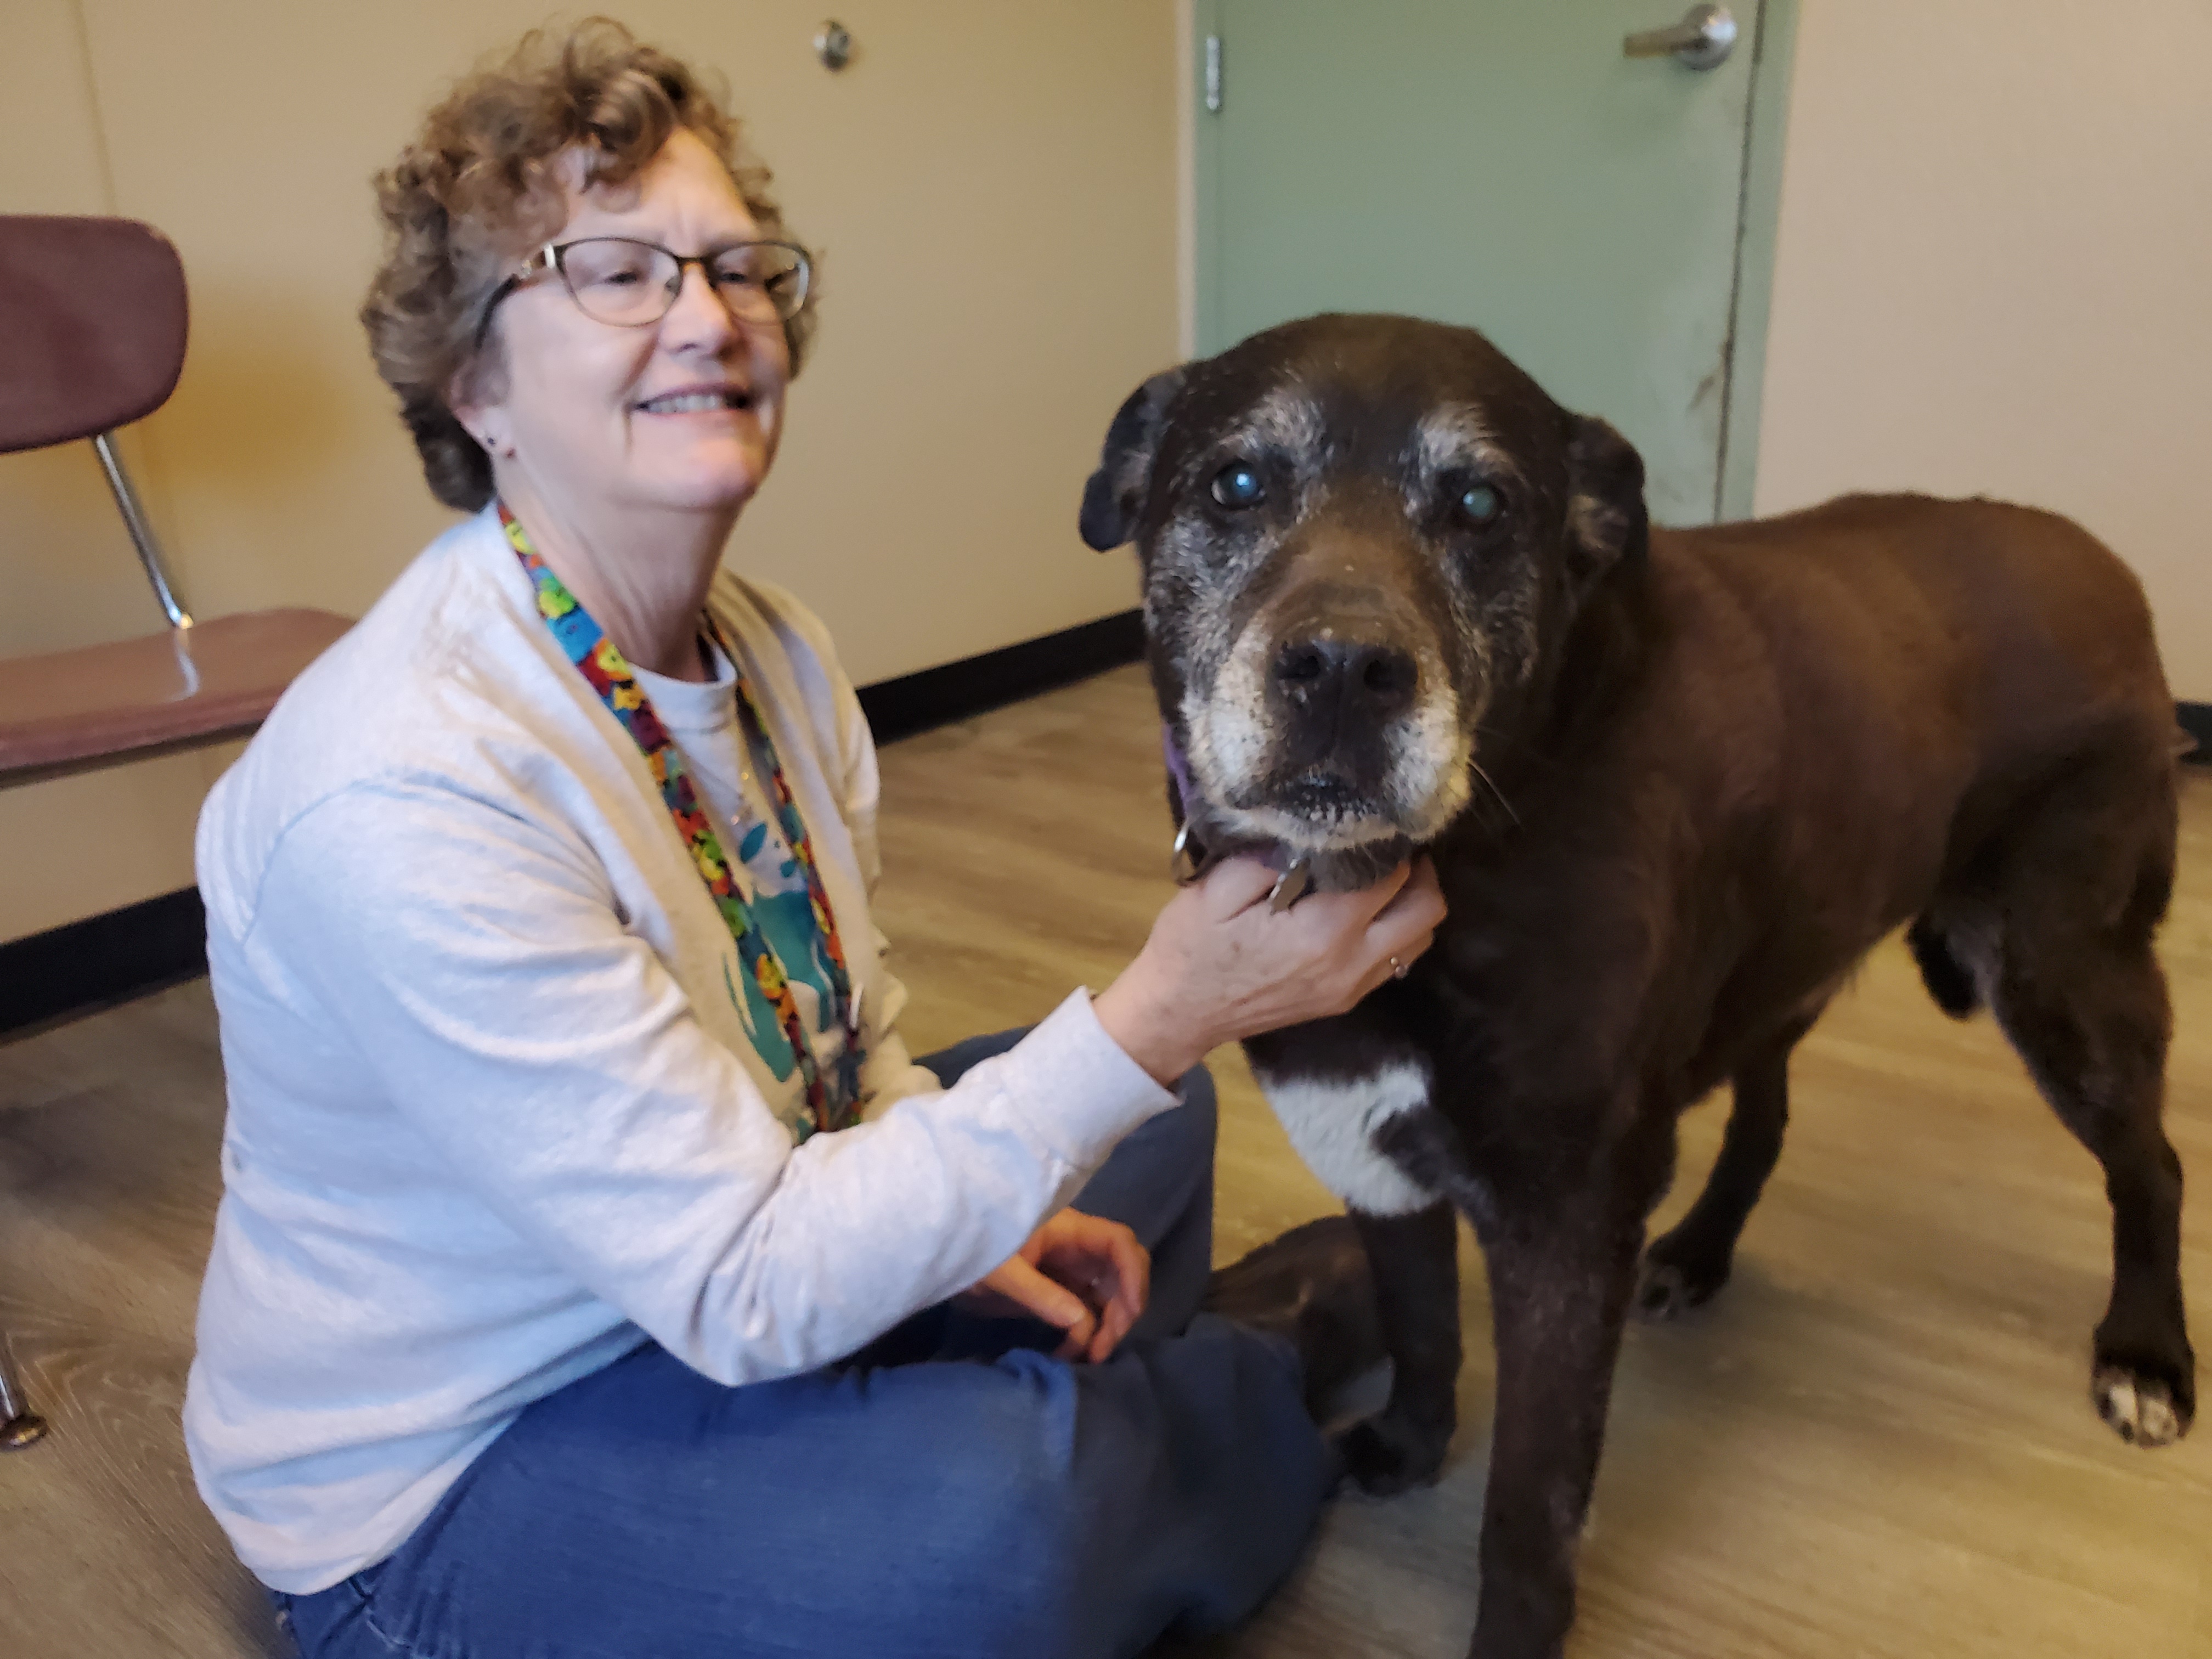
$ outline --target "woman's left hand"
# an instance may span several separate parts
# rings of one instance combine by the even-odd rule
[[[1068,1209],[1046,1220],[1014,1256],[955,1300],[963,1309],[990,1316],[1032,1316],[1067,1334],[1057,1357],[1104,1361],[1145,1309],[1149,1290],[1150,1255],[1129,1227]]]

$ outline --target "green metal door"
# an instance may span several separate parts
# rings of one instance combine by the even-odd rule
[[[1725,458],[1752,436],[1731,351],[1764,318],[1765,177],[1752,151],[1754,71],[1789,20],[1781,0],[1736,0],[1735,49],[1714,69],[1623,53],[1624,37],[1678,21],[1676,0],[1201,0],[1195,5],[1199,347],[1211,352],[1278,321],[1323,310],[1394,310],[1479,326],[1565,405],[1612,420],[1644,454],[1654,516],[1670,523],[1706,522],[1748,496],[1747,457]],[[1778,76],[1762,70],[1757,79],[1778,136]],[[1752,305],[1739,303],[1738,270],[1753,262]]]

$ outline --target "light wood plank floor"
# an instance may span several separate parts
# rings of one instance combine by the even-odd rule
[[[1790,1143],[1721,1300],[1689,1323],[1630,1333],[1585,1566],[1576,1659],[2212,1659],[2212,1437],[2153,1454],[2120,1445],[2087,1404],[2086,1341],[2107,1288],[2106,1208],[2095,1167],[2040,1105],[1990,1024],[1944,1021],[1896,945],[1886,946],[1799,1053]],[[206,988],[196,983],[0,1048],[0,1331],[58,1433],[36,1452],[0,1460],[0,1655],[14,1659],[251,1655],[276,1650],[264,1609],[194,1498],[174,1429],[197,1279],[216,1194],[221,1080]],[[1078,980],[1102,986],[1134,950],[1166,889],[1154,717],[1140,675],[1129,670],[887,750],[884,921],[915,998],[907,1021],[915,1049],[1040,1017]],[[1471,1619],[1491,1370],[1480,1270],[1469,1255],[1462,1432],[1438,1488],[1389,1503],[1340,1500],[1302,1569],[1254,1626],[1217,1648],[1234,1659],[1460,1655]],[[2187,788],[2183,883],[2163,945],[2177,1005],[2170,1131],[2193,1176],[2187,1277],[2203,1297],[2212,1273],[2212,776]],[[1235,1055],[1223,1054],[1219,1245],[1224,1258],[1332,1204],[1294,1158]],[[1674,1213],[1687,1203],[1717,1144],[1719,1110],[1691,1118]]]

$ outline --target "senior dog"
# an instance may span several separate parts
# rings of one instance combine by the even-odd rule
[[[2152,937],[2167,904],[2177,844],[2172,712],[2141,587],[2116,556],[2067,520],[1995,501],[1858,495],[1775,520],[1673,532],[1648,526],[1639,456],[1610,426],[1565,410],[1477,332],[1396,317],[1319,316],[1145,382],[1115,416],[1079,520],[1091,546],[1138,545],[1146,628],[1186,868],[1245,851],[1328,890],[1361,884],[1417,849],[1432,855],[1451,908],[1432,951],[1347,1015],[1253,1040],[1251,1065],[1299,1152],[1353,1213],[1371,1264],[1395,1377],[1388,1406],[1342,1443],[1351,1474],[1376,1492],[1433,1480],[1452,1436],[1459,1342],[1455,1212],[1471,1221],[1489,1264],[1498,1368],[1474,1659],[1538,1659],[1559,1653],[1573,1617],[1574,1572],[1626,1315],[1667,1316],[1712,1296],[1783,1140],[1790,1053],[1869,948],[1902,923],[1935,1000],[1959,1018],[1988,1005],[2053,1109],[2104,1167],[2114,1217],[2113,1291],[2093,1342],[2093,1401],[2124,1439],[2154,1446],[2186,1431],[2195,1396],[2178,1260],[2181,1169],[2160,1124],[2170,1011]],[[1645,1221],[1671,1181],[1678,1115],[1727,1080],[1734,1108],[1711,1182],[1682,1223],[1644,1249]]]

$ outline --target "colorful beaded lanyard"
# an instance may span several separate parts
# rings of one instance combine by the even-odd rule
[[[773,1010],[804,1080],[808,1114],[799,1136],[848,1127],[860,1102],[860,1010],[836,927],[810,839],[764,720],[740,672],[735,686],[738,708],[755,763],[771,787],[780,825],[806,881],[813,924],[823,948],[834,1006],[828,1012],[845,1036],[834,1078],[823,1076],[805,1033],[795,997],[780,958],[744,901],[731,863],[673,743],[621,653],[537,552],[523,528],[501,502],[499,514],[508,541],[534,584],[539,613],[571,661],[640,748],[668,811],[738,947],[741,963]],[[709,617],[707,628],[733,666],[738,659]],[[774,1072],[775,1059],[762,1048]]]

